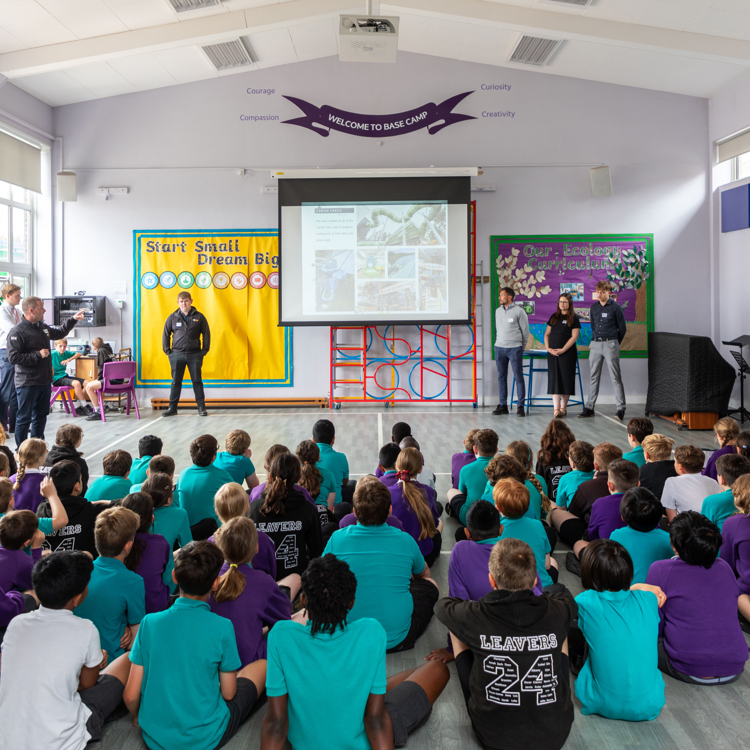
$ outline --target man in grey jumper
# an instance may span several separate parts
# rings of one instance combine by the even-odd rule
[[[525,398],[525,384],[522,366],[523,352],[526,346],[529,334],[528,318],[524,309],[514,302],[515,292],[509,287],[505,287],[500,290],[499,297],[500,306],[496,309],[495,318],[496,327],[495,358],[498,376],[499,403],[492,415],[508,415],[507,396],[507,379],[508,363],[512,368],[516,384],[517,404],[517,415],[521,417],[525,416],[524,402]]]

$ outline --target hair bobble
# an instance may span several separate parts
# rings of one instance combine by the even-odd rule
[[[233,563],[229,565],[230,569],[233,568],[237,569],[238,567],[238,565],[234,563]]]
[[[398,470],[397,473],[397,477],[399,481],[407,482],[411,482],[411,476],[409,471],[405,470]]]

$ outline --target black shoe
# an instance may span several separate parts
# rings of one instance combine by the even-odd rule
[[[566,561],[566,569],[570,572],[574,574],[579,577],[581,576],[581,569],[580,562],[573,551],[567,552]]]
[[[509,414],[509,411],[507,405],[500,405],[500,404],[493,410],[492,414],[495,415],[505,415]]]
[[[525,417],[526,415],[525,410],[523,406],[518,406],[517,411],[517,413],[516,411],[518,417]]]
[[[198,415],[202,417],[207,417],[208,415],[206,408],[205,409],[205,406],[198,408]]]
[[[90,405],[86,404],[81,407],[76,408],[76,413],[80,416],[88,416],[93,414],[93,409]]]
[[[86,417],[86,421],[101,421],[101,415],[99,411],[93,411],[92,409],[92,413],[87,416]]]
[[[625,410],[618,410],[615,415],[615,418],[622,422],[624,420]]]
[[[580,418],[585,418],[594,417],[596,412],[592,409],[586,408],[584,408],[582,412],[577,416]]]
[[[177,415],[177,409],[172,409],[174,408],[170,407],[162,414],[162,417],[171,417]]]

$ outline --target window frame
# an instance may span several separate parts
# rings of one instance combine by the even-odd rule
[[[33,191],[25,190],[29,198],[28,204],[13,199],[13,189],[24,189],[7,183],[3,183],[9,186],[9,198],[0,196],[0,206],[7,207],[8,213],[8,260],[0,261],[0,274],[9,276],[9,283],[16,283],[16,278],[21,277],[25,279],[25,296],[34,295],[35,289],[34,261],[36,246],[37,196]],[[27,258],[27,262],[14,261],[13,256],[14,243],[13,218],[14,208],[30,212]]]

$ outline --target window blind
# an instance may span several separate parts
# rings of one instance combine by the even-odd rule
[[[37,193],[41,193],[41,149],[36,147],[5,132],[0,131],[0,180]]]
[[[750,128],[744,131],[725,139],[716,142],[717,150],[717,163],[723,162],[745,153],[750,152]]]

